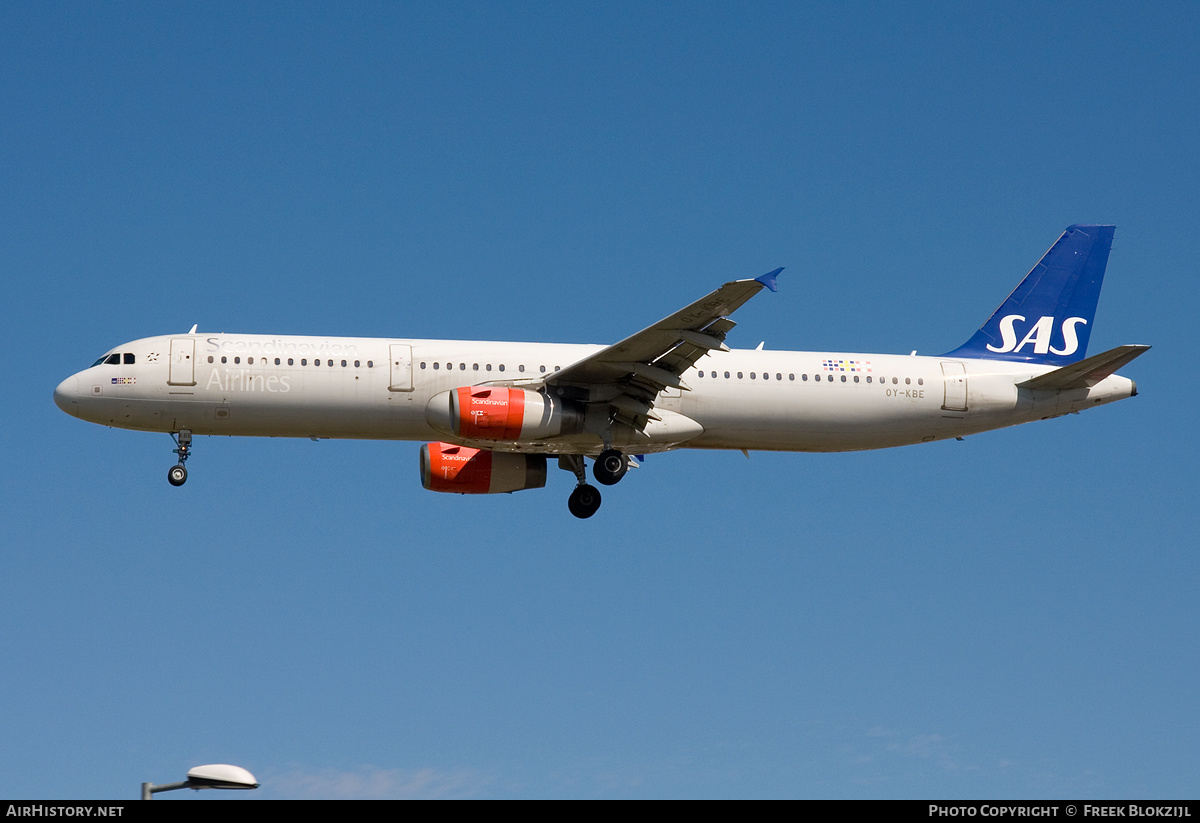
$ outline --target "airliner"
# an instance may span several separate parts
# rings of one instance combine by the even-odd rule
[[[1130,344],[1085,357],[1115,227],[1107,225],[1070,225],[1005,301],[964,345],[940,356],[730,349],[725,343],[735,311],[764,288],[775,291],[780,268],[755,279],[733,281],[614,345],[589,345],[196,333],[151,337],[117,346],[56,387],[53,400],[65,413],[100,425],[171,434],[179,460],[167,473],[171,485],[183,486],[194,435],[217,435],[429,441],[419,449],[420,476],[427,490],[466,494],[505,493],[544,487],[550,457],[577,479],[567,507],[579,519],[593,516],[601,504],[600,490],[588,483],[585,459],[593,460],[592,474],[599,485],[612,486],[648,455],[682,448],[824,452],[877,449],[949,439],[1076,412],[1137,395],[1136,383],[1114,373],[1150,347]]]

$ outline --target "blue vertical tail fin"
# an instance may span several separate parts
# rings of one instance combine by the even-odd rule
[[[1080,361],[1085,355],[1115,229],[1111,226],[1075,224],[1069,227],[989,319],[965,344],[943,356],[948,357],[1009,360],[1061,366]]]

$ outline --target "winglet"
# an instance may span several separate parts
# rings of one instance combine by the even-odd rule
[[[783,271],[783,267],[780,267],[766,274],[754,279],[758,282],[765,286],[772,292],[777,292],[776,280],[779,273]]]

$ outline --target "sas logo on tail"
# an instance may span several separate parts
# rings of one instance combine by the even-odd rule
[[[1051,340],[1054,330],[1054,316],[1044,316],[1037,320],[1018,344],[1017,340],[1016,321],[1026,321],[1024,316],[1014,314],[1003,317],[998,324],[1002,339],[1002,344],[999,348],[988,344],[985,348],[996,353],[1018,353],[1028,344],[1032,343],[1034,354],[1069,355],[1075,353],[1079,345],[1075,326],[1082,324],[1086,325],[1087,320],[1080,317],[1071,317],[1064,320],[1061,327],[1064,346],[1062,350],[1051,347]]]

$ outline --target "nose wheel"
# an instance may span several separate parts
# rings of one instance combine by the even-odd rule
[[[172,435],[178,447],[173,452],[178,455],[179,463],[168,470],[168,482],[173,486],[181,486],[186,482],[188,473],[184,465],[190,454],[190,448],[192,436],[190,430],[182,430],[176,435]]]

